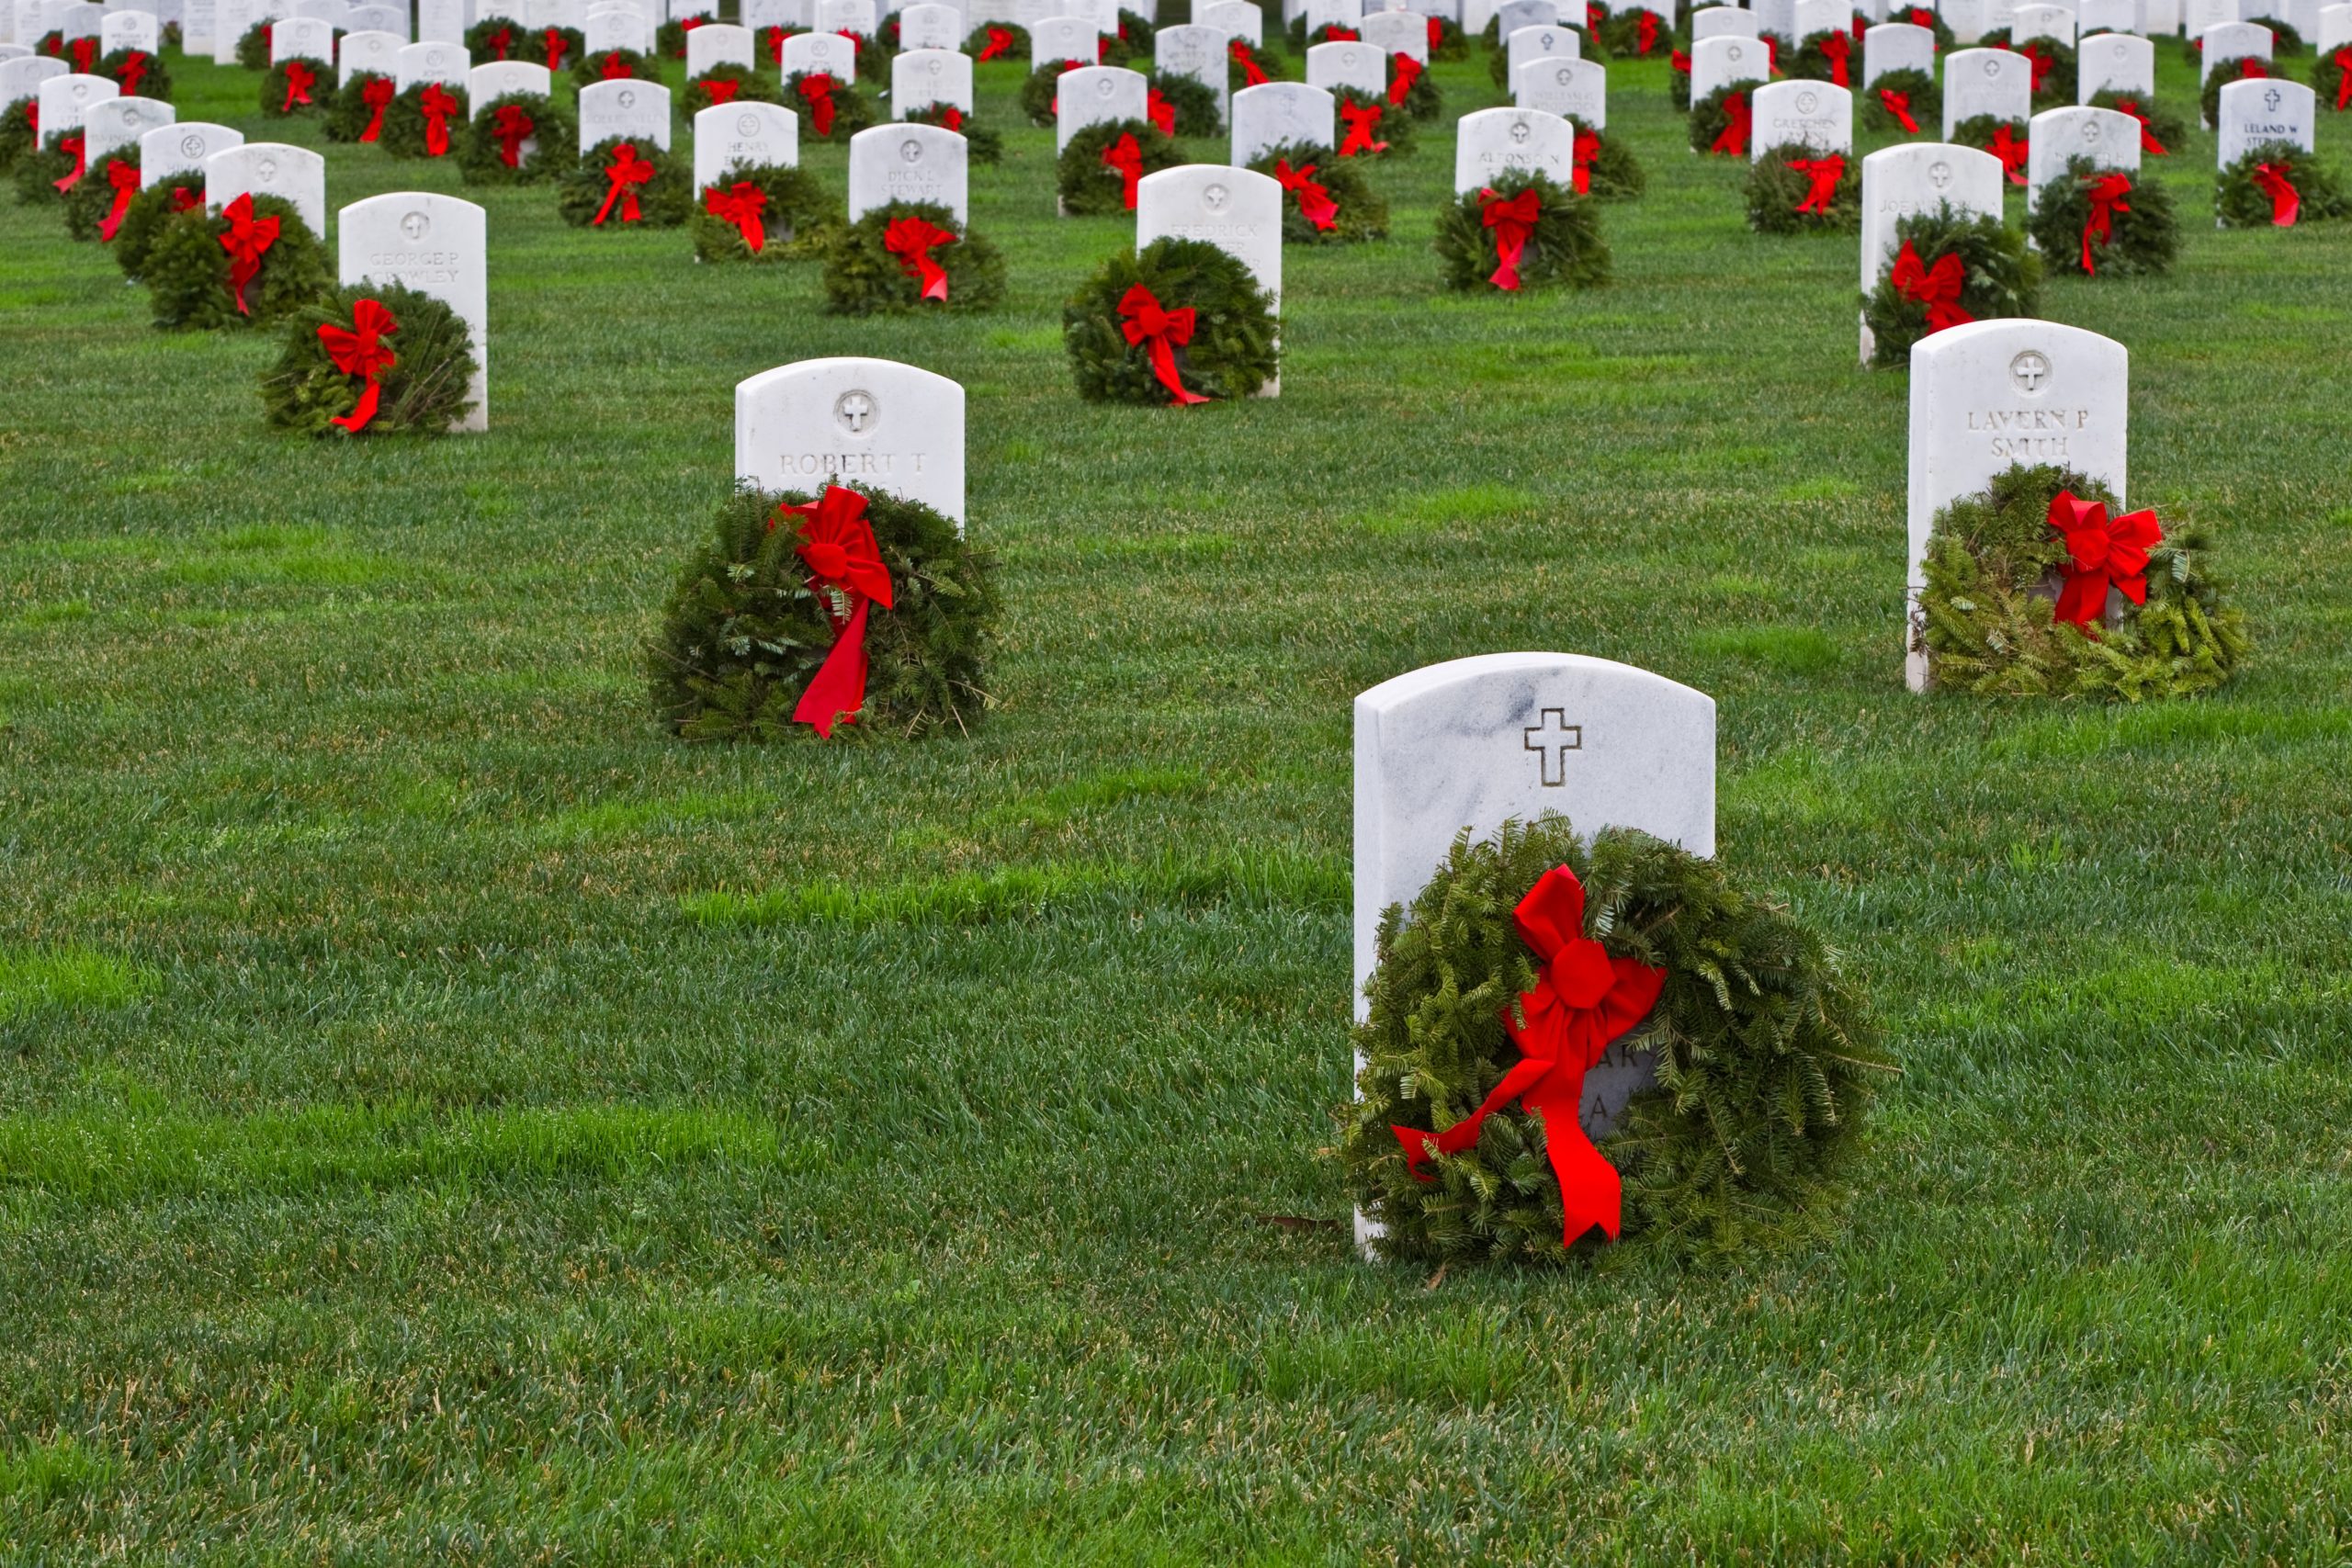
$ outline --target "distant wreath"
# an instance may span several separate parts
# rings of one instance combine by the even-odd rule
[[[1608,282],[1612,265],[1610,249],[1600,231],[1595,199],[1575,195],[1541,174],[1512,169],[1498,177],[1492,186],[1471,189],[1440,209],[1435,244],[1443,284],[1453,290],[1516,292],[1556,288],[1590,288]]]
[[[1389,206],[1366,179],[1360,164],[1337,160],[1329,148],[1302,143],[1285,143],[1267,150],[1250,167],[1276,179],[1283,188],[1283,231],[1285,243],[1306,244],[1353,243],[1385,237],[1389,231]]]
[[[459,166],[467,184],[514,186],[555,179],[577,164],[577,127],[570,108],[544,95],[512,92],[492,100],[466,122],[458,152]]]
[[[2159,275],[2170,271],[2179,245],[2178,227],[2168,190],[2159,179],[2098,168],[2087,159],[2076,157],[2041,189],[2026,227],[2050,268],[2062,275],[2113,278]]]
[[[558,213],[573,227],[594,227],[612,231],[645,228],[672,228],[686,222],[694,197],[689,172],[678,158],[656,146],[650,138],[612,138],[600,141],[557,181]]]
[[[2275,141],[2255,146],[2216,176],[2216,211],[2222,224],[2230,228],[2295,227],[2304,223],[2339,220],[2352,214],[2352,205],[2332,173],[2312,155],[2292,142]]]
[[[1939,331],[1981,320],[2039,316],[2041,259],[2026,246],[2024,236],[1994,215],[1958,212],[1947,201],[1935,211],[1901,218],[1894,227],[1898,250],[1876,286],[1863,299],[1863,317],[1873,342],[1872,364],[1882,367],[1906,366],[1916,343]]]
[[[361,285],[345,290],[293,315],[279,360],[260,377],[266,419],[272,427],[313,436],[447,434],[471,406],[470,384],[477,366],[466,324],[441,299],[398,286]]]
[[[1248,397],[1277,376],[1277,323],[1272,299],[1240,260],[1207,242],[1169,238],[1107,260],[1064,308],[1064,334],[1078,391],[1086,400],[1181,406]]]
[[[732,166],[698,193],[690,221],[696,256],[706,262],[768,262],[795,259],[820,254],[826,231],[839,222],[842,206],[810,171],[793,165]]]
[[[970,313],[1001,307],[1007,292],[1002,255],[988,239],[969,232],[944,204],[899,202],[873,209],[825,237],[822,284],[831,310],[854,315],[939,310]]]
[[[1768,149],[1751,164],[1747,190],[1747,222],[1758,232],[1783,234],[1804,232],[1858,232],[1860,217],[1860,162],[1839,152],[1822,152],[1799,143],[1783,143]]]

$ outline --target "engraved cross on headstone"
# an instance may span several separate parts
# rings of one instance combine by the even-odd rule
[[[874,410],[871,399],[864,392],[853,391],[842,398],[839,406],[840,418],[852,433],[862,433]]]
[[[1544,708],[1539,725],[1522,728],[1524,750],[1539,753],[1542,784],[1552,787],[1565,786],[1566,752],[1582,749],[1582,726],[1566,724],[1564,708]]]

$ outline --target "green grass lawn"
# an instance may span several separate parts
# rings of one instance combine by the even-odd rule
[[[1131,226],[1053,218],[1050,133],[1012,124],[1017,66],[979,73],[1008,160],[974,176],[973,222],[1008,254],[1011,307],[978,321],[829,318],[813,267],[698,267],[683,233],[567,231],[545,189],[490,194],[492,433],[434,443],[296,443],[260,427],[261,337],[160,334],[101,248],[69,243],[53,211],[0,208],[0,1562],[336,1562],[2090,1561],[2341,1563],[2352,1534],[2352,225],[2221,235],[2207,226],[2214,141],[2199,132],[2162,165],[2188,232],[2170,278],[2048,287],[2045,310],[2132,351],[2132,501],[2209,524],[2260,646],[2222,697],[2132,712],[1910,697],[1901,687],[1905,378],[1856,371],[1853,241],[1759,239],[1743,227],[1740,167],[1688,154],[1659,63],[1615,64],[1611,111],[1651,188],[1606,214],[1615,285],[1572,298],[1445,297],[1427,242],[1451,175],[1450,131],[1374,176],[1396,208],[1388,243],[1287,256],[1283,397],[1181,412],[1080,405],[1059,344],[1058,305]],[[1513,648],[1585,651],[1657,670],[1719,700],[1722,853],[1833,933],[1869,981],[1901,1058],[1840,1239],[1724,1274],[1628,1247],[1601,1270],[1417,1272],[1357,1263],[1340,1231],[1265,1223],[1349,1210],[1323,1147],[1348,1085],[1350,699],[1409,667]],[[730,483],[733,383],[802,356],[902,357],[969,388],[970,526],[1003,555],[1000,709],[971,740],[696,750],[653,730],[639,664],[660,598]],[[413,186],[458,191],[458,171],[334,147],[329,205]],[[181,111],[263,133],[254,74],[183,62]],[[1438,68],[1451,115],[1498,102],[1481,59]],[[2194,73],[2165,47],[2161,97],[2193,115]],[[2352,164],[2352,120],[2326,116],[2323,152]]]

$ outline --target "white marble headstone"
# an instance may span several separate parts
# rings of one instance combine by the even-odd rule
[[[2095,35],[2084,39],[2078,52],[2078,101],[2086,104],[2101,90],[2126,94],[2153,95],[2154,87],[2154,44],[2147,39],[2119,33]]]
[[[1209,242],[1239,260],[1272,296],[1278,310],[1282,294],[1283,190],[1277,180],[1254,171],[1220,164],[1194,164],[1147,175],[1138,182],[1136,242],[1138,252],[1163,237]]]
[[[2139,34],[2143,31],[2141,0],[2083,0],[2076,13],[2078,36],[2086,39],[2096,33]]]
[[[1693,104],[1702,102],[1718,90],[1740,84],[1760,85],[1768,80],[1769,57],[1767,45],[1758,39],[1720,35],[1695,43],[1691,51],[1690,92]]]
[[[1057,98],[1057,150],[1063,151],[1080,131],[1099,123],[1148,119],[1148,80],[1139,72],[1114,66],[1087,66],[1065,73],[1059,79]]]
[[[1513,80],[1515,107],[1565,117],[1586,130],[1605,130],[1607,120],[1607,71],[1599,62],[1566,57],[1531,58],[1521,66]]]
[[[38,99],[38,88],[44,81],[70,73],[66,62],[53,58],[34,56],[0,62],[0,109],[26,99]]]
[[[583,153],[607,140],[619,137],[648,143],[667,152],[671,144],[671,96],[667,88],[657,83],[634,80],[598,82],[582,88],[578,96],[579,148]]]
[[[754,68],[753,38],[749,28],[732,24],[707,22],[685,34],[688,78],[698,78],[720,64],[731,64],[749,71]]]
[[[1794,39],[1799,42],[1816,35],[1832,32],[1847,32],[1850,39],[1850,25],[1853,10],[1850,0],[1797,0],[1791,20]]]
[[[1795,0],[1757,0],[1751,8],[1756,15],[1759,31],[1780,38],[1785,46],[1792,46],[1801,41],[1795,31]]]
[[[1389,59],[1380,48],[1360,41],[1331,42],[1309,47],[1306,55],[1306,78],[1310,85],[1333,90],[1351,89],[1377,99],[1386,94]]]
[[[470,117],[480,118],[495,99],[512,95],[549,96],[553,90],[551,74],[546,66],[521,61],[494,62],[471,68],[467,84]],[[536,137],[525,141],[526,157],[536,152]]]
[[[39,80],[36,91],[40,146],[52,146],[61,135],[81,129],[88,110],[98,103],[120,96],[119,86],[112,78],[70,72]]]
[[[101,57],[124,50],[139,51],[153,55],[160,49],[161,23],[153,13],[141,10],[126,10],[107,14],[101,19],[99,33]]]
[[[878,18],[874,0],[816,0],[815,12],[818,30],[848,34],[869,39],[873,38],[878,27]]]
[[[1246,167],[1272,148],[1290,142],[1329,149],[1336,147],[1336,100],[1328,90],[1295,82],[1271,82],[1235,92],[1230,104],[1232,163]]]
[[[1694,43],[1716,37],[1734,37],[1758,38],[1759,32],[1756,13],[1730,5],[1717,5],[1692,12],[1692,29]]]
[[[1864,31],[1862,81],[1866,89],[1874,85],[1880,77],[1895,71],[1919,71],[1933,80],[1937,70],[1935,34],[1929,28],[1905,22],[1891,22],[1871,27]]]
[[[963,134],[936,126],[892,121],[857,133],[849,143],[847,218],[853,223],[867,212],[897,202],[938,204],[949,209],[959,227],[968,222],[968,145]]]
[[[2200,83],[2209,80],[2220,65],[2233,60],[2255,57],[2267,63],[2273,60],[2275,39],[2268,27],[2251,22],[2230,22],[2210,28],[2200,36],[2204,46],[2200,59]]]
[[[486,214],[481,207],[456,197],[423,192],[392,192],[346,206],[338,214],[338,282],[341,287],[397,284],[443,301],[468,327],[477,370],[470,387],[475,407],[456,428],[467,431],[487,430],[487,347]]]
[[[797,115],[781,106],[753,101],[741,101],[704,108],[694,118],[694,175],[697,192],[722,182],[731,170],[766,165],[798,166]]]
[[[466,0],[416,0],[415,39],[420,42],[435,42],[450,45],[461,45],[468,26]]]
[[[2317,14],[2316,49],[2323,53],[2329,53],[2337,48],[2352,44],[2352,4],[2323,6]]]
[[[828,482],[881,491],[930,506],[961,525],[965,518],[965,393],[959,383],[895,361],[857,357],[805,360],[762,373],[737,384],[735,399],[735,463],[737,477],[768,491],[820,491]]]
[[[1247,39],[1251,49],[1263,49],[1266,43],[1266,14],[1246,0],[1217,0],[1215,6],[1204,6],[1193,14],[1193,20],[1206,28],[1214,28],[1225,36],[1227,43],[1236,39]]]
[[[805,73],[824,73],[837,82],[854,84],[856,79],[856,46],[852,40],[831,32],[811,32],[794,35],[784,39],[781,54],[781,74],[786,77]]]
[[[1758,88],[1751,96],[1753,131],[1750,140],[1751,161],[1758,161],[1774,147],[1789,143],[1801,144],[1818,153],[1848,153],[1852,150],[1851,93],[1830,83],[1810,80],[1776,82]]]
[[[1910,355],[1907,624],[1916,630],[1925,549],[1935,513],[1952,501],[1983,489],[1994,476],[2016,465],[2059,464],[2109,485],[2120,502],[2126,494],[2129,355],[2121,344],[2082,329],[2038,319],[2007,319],[1964,323],[1922,338]],[[1913,690],[1925,689],[1925,658],[1914,648],[1905,671]]]
[[[1099,55],[1099,37],[1091,19],[1069,17],[1055,17],[1040,23],[1031,31],[1031,70],[1072,60],[1086,65],[1095,63]]]
[[[902,49],[959,51],[970,30],[963,26],[963,13],[952,5],[919,4],[905,7],[899,14],[899,44]]]
[[[1567,16],[1555,0],[1509,0],[1497,7],[1496,14],[1498,38],[1507,40],[1516,32],[1529,27],[1557,28],[1570,22],[1581,24],[1585,17],[1580,7],[1571,7],[1574,16]]]
[[[470,66],[468,51],[460,45],[435,42],[419,42],[403,46],[395,55],[395,81],[401,93],[423,83],[433,82],[456,89],[464,89]]]
[[[1900,220],[1950,206],[1955,213],[2002,218],[2006,177],[2001,161],[1990,152],[1950,143],[1909,143],[1889,147],[1864,156],[1860,167],[1860,291],[1866,295],[1875,288],[1899,248],[1895,230]],[[1873,338],[1866,324],[1861,328],[1860,361],[1867,366],[1874,351]]]
[[[2027,121],[2031,116],[2032,62],[2026,55],[2003,49],[1969,49],[1953,51],[1946,60],[1944,80],[1942,135],[1949,140],[1955,126],[1969,118],[1987,114],[2003,120]]]
[[[1429,61],[1429,44],[1426,19],[1419,14],[1408,11],[1380,11],[1366,15],[1360,26],[1363,41],[1387,55],[1407,55],[1425,66]]]
[[[811,0],[743,0],[741,10],[744,24],[759,35],[771,26],[806,29],[813,24],[813,8]]]
[[[405,7],[381,5],[352,6],[347,14],[346,44],[349,34],[362,32],[379,32],[394,35],[401,44],[411,41]]]
[[[150,130],[175,123],[177,109],[168,102],[141,96],[121,96],[93,105],[84,118],[85,153],[87,167],[97,168],[100,157],[119,148],[136,143]]]
[[[583,52],[594,57],[620,50],[650,56],[654,52],[656,37],[654,22],[636,9],[614,9],[589,16],[582,29]],[[688,34],[689,47],[703,29],[698,28]]]
[[[2051,109],[2032,117],[2029,129],[2027,209],[2030,213],[2047,184],[2064,175],[2071,159],[2086,158],[2099,172],[2138,173],[2141,164],[2140,124],[2132,117],[2111,109],[2072,107]]]
[[[274,196],[289,202],[314,233],[323,237],[326,231],[325,161],[320,153],[282,142],[243,142],[211,153],[204,162],[206,206],[216,212],[243,194]]]
[[[1305,0],[1298,12],[1304,17],[1306,35],[1310,38],[1325,26],[1336,26],[1351,29],[1360,23],[1363,13],[1362,0]]]
[[[406,46],[400,35],[383,29],[347,33],[340,41],[338,48],[338,85],[348,82],[354,74],[366,73],[396,78],[398,51]]]
[[[172,175],[185,172],[201,174],[211,154],[243,144],[243,132],[213,122],[189,121],[171,124],[144,132],[140,139],[141,189],[153,186]]]
[[[1163,75],[1182,75],[1209,87],[1218,100],[1221,112],[1226,110],[1229,89],[1227,35],[1215,28],[1187,24],[1159,28],[1154,38],[1154,69]]]
[[[293,14],[299,17],[324,20],[337,30],[346,30],[349,7],[347,0],[296,0]]]
[[[2182,31],[2188,38],[2198,39],[2211,27],[2241,21],[2242,15],[2239,0],[2182,0]]]
[[[934,49],[905,51],[893,58],[891,102],[893,118],[900,118],[933,105],[951,105],[968,116],[974,113],[973,62],[970,57],[956,50]]]
[[[2217,167],[2225,168],[2255,148],[2268,141],[2290,141],[2308,152],[2315,151],[2316,96],[2310,86],[2290,81],[2273,78],[2244,80],[2224,85],[2219,92],[2217,138]]]
[[[1575,127],[1559,116],[1522,107],[1497,107],[1465,114],[1458,122],[1453,182],[1456,195],[1483,188],[1514,169],[1542,174],[1564,187],[1573,184]]]
[[[270,37],[270,60],[273,64],[298,59],[322,64],[332,60],[334,47],[334,28],[330,23],[315,18],[290,17],[274,22]]]
[[[2066,6],[2042,4],[2018,5],[2012,19],[2012,39],[2020,45],[2029,39],[2041,39],[2072,47],[2075,40],[2075,16]]]
[[[1552,24],[1518,28],[1505,39],[1507,82],[1517,84],[1521,70],[1532,62],[1550,59],[1580,59],[1582,37],[1576,29]]]

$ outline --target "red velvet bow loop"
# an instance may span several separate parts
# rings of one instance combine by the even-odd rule
[[[112,193],[111,206],[98,226],[98,233],[102,242],[111,242],[119,230],[130,205],[141,187],[141,172],[137,165],[111,157],[107,161],[106,173]]]
[[[61,192],[70,191],[86,174],[86,141],[83,134],[77,131],[60,136],[53,145],[56,151],[71,155],[74,164],[67,175],[52,182],[55,188]]]
[[[396,83],[391,77],[372,76],[362,84],[361,101],[371,112],[371,117],[358,140],[363,142],[377,142],[379,139],[386,109],[396,95]]]
[[[951,104],[939,106],[940,115],[939,124],[945,129],[961,132],[965,123],[964,115],[957,106]]]
[[[175,214],[200,209],[203,203],[198,189],[183,185],[174,185],[170,197],[171,211]]]
[[[1161,134],[1172,137],[1175,133],[1176,120],[1176,108],[1162,94],[1157,85],[1148,87],[1147,116],[1149,121]]]
[[[2136,99],[2119,99],[2115,105],[2116,110],[2133,118],[2140,127],[2141,147],[2143,155],[2168,156],[2168,152],[2154,135],[2150,128],[2150,116],[2142,110]]]
[[[799,80],[797,89],[800,96],[808,106],[814,129],[819,136],[829,136],[834,121],[836,107],[832,96],[835,82],[829,73],[805,73]]]
[[[298,104],[307,106],[314,103],[310,89],[317,84],[317,73],[301,59],[292,59],[284,62],[285,68],[286,93],[280,113],[290,114]]]
[[[496,61],[504,62],[510,58],[514,43],[514,30],[511,24],[499,28],[483,40]]]
[[[772,532],[786,516],[799,516],[797,555],[808,570],[810,590],[821,599],[835,634],[834,644],[794,710],[794,721],[810,724],[820,737],[830,739],[837,723],[854,722],[864,706],[868,666],[865,640],[870,604],[893,607],[892,584],[869,518],[865,495],[830,484],[817,502],[780,506],[768,526]]]
[[[1958,304],[1965,286],[1965,265],[1957,253],[1946,254],[1931,267],[1923,265],[1911,241],[1905,239],[1890,273],[1890,280],[1901,298],[1928,307],[1928,334],[1975,320]]]
[[[2086,275],[2095,275],[2094,244],[2103,245],[2111,240],[2114,214],[2132,210],[2125,198],[2133,189],[2130,177],[2120,173],[2113,173],[2095,178],[2086,188],[2091,208],[2082,232],[2082,265]]]
[[[650,182],[656,173],[655,165],[639,156],[633,142],[618,142],[605,171],[609,183],[607,194],[592,224],[598,226],[604,224],[618,201],[622,222],[640,221],[641,214],[636,187]]]
[[[72,40],[70,47],[75,72],[85,74],[93,73],[97,57],[98,39],[95,36],[85,35]]]
[[[2067,550],[2066,581],[2054,607],[2053,621],[2069,623],[2088,631],[2102,616],[2110,586],[2134,604],[2143,605],[2147,600],[2146,571],[2152,549],[2164,542],[2154,511],[2146,509],[2110,519],[2103,503],[2082,501],[2063,491],[2051,502],[2047,523],[2063,540]]]
[[[634,68],[623,57],[621,51],[615,51],[605,55],[599,68],[599,80],[606,81],[634,79]]]
[[[1426,27],[1427,45],[1433,58],[1443,43],[1443,25],[1441,17],[1434,14],[1428,17]]]
[[[1359,104],[1341,102],[1337,109],[1346,130],[1337,155],[1342,157],[1385,152],[1390,143],[1374,139],[1384,113],[1383,106],[1376,104]]]
[[[1844,87],[1850,87],[1849,63],[1852,40],[1849,35],[1841,31],[1826,33],[1822,39],[1822,51],[1831,66],[1831,84]]]
[[[1577,127],[1572,140],[1572,190],[1578,195],[1589,195],[1591,169],[1600,149],[1600,140],[1597,132]]]
[[[144,51],[133,50],[127,54],[119,69],[118,79],[120,91],[124,96],[137,96],[151,62],[151,57]]]
[[[1778,77],[1781,73],[1778,63],[1779,39],[1776,35],[1768,32],[1761,35],[1768,52],[1768,75]]]
[[[2049,77],[2056,63],[2054,55],[2046,44],[2030,39],[2012,51],[2022,54],[2029,59],[2031,68],[2030,91],[2038,96],[2044,90]]]
[[[2004,123],[1996,127],[1987,150],[2001,160],[2006,176],[2012,185],[2023,186],[2029,184],[2026,174],[2029,153],[2029,142],[2016,138],[2010,126]]]
[[[1725,96],[1723,106],[1726,116],[1726,126],[1711,145],[1710,152],[1736,156],[1747,156],[1752,124],[1752,113],[1746,91],[1735,91]]]
[[[223,209],[222,216],[230,227],[218,240],[230,257],[230,281],[239,313],[251,315],[244,290],[259,272],[265,255],[279,236],[281,220],[277,215],[255,219],[251,193],[241,194]]]
[[[439,157],[447,154],[450,147],[449,118],[459,107],[458,100],[437,83],[426,83],[420,96],[420,108],[425,119],[426,150],[429,156]]]
[[[569,42],[559,27],[549,27],[543,31],[542,39],[547,67],[550,72],[560,71]]]
[[[1273,174],[1283,190],[1296,197],[1301,216],[1318,231],[1328,231],[1334,227],[1338,212],[1336,203],[1329,195],[1328,188],[1312,178],[1318,166],[1311,164],[1294,169],[1287,159],[1278,159]]]
[[[1391,55],[1392,75],[1387,96],[1390,106],[1400,107],[1405,105],[1411,90],[1424,73],[1425,68],[1420,62],[1408,54],[1399,52]]]
[[[1122,178],[1124,207],[1129,210],[1135,209],[1137,203],[1137,186],[1143,171],[1140,150],[1133,133],[1123,133],[1116,141],[1105,148],[1101,157],[1102,164],[1116,173]]]
[[[2299,217],[2300,194],[2290,178],[2291,165],[2264,164],[2256,166],[2253,174],[2254,184],[2271,198],[2273,206],[2273,222],[2276,227],[2294,226]]]
[[[492,117],[492,132],[500,144],[500,155],[503,164],[510,169],[521,167],[521,144],[535,134],[536,125],[530,115],[518,105],[507,104],[499,107]]]
[[[1493,231],[1498,265],[1489,280],[1499,289],[1515,292],[1522,286],[1519,271],[1527,243],[1541,215],[1540,191],[1531,186],[1514,197],[1504,198],[1491,188],[1482,188],[1479,194],[1483,226]]]
[[[710,77],[702,80],[699,85],[714,107],[733,103],[741,91],[741,82],[728,78]]]
[[[1794,161],[1785,166],[1808,177],[1810,184],[1806,197],[1794,207],[1794,212],[1828,215],[1834,204],[1838,187],[1846,171],[1846,161],[1842,155],[1832,153],[1817,159]]]
[[[986,30],[988,41],[978,57],[978,62],[985,62],[1007,55],[1013,40],[1012,35],[1007,28],[989,25]]]
[[[1271,78],[1255,58],[1254,52],[1245,39],[1233,39],[1228,44],[1228,56],[1243,72],[1245,85],[1254,86],[1267,83]]]
[[[1584,932],[1585,892],[1574,873],[1565,866],[1548,871],[1521,901],[1514,914],[1520,935],[1542,963],[1536,986],[1502,1014],[1506,1031],[1522,1055],[1471,1115],[1442,1133],[1393,1125],[1413,1175],[1425,1181],[1434,1179],[1421,1168],[1432,1154],[1453,1155],[1476,1145],[1485,1119],[1516,1100],[1542,1119],[1548,1159],[1560,1184],[1565,1213],[1564,1243],[1573,1243],[1596,1225],[1613,1240],[1622,1225],[1622,1184],[1618,1174],[1584,1134],[1578,1114],[1585,1077],[1614,1042],[1640,1024],[1662,994],[1666,970],[1611,953]]]
[[[765,234],[763,218],[767,199],[765,191],[753,182],[737,182],[725,190],[717,186],[707,186],[703,192],[706,211],[721,221],[734,225],[749,250],[756,254],[763,250]]]
[[[1919,127],[1910,109],[1910,95],[1890,88],[1880,88],[1878,93],[1882,105],[1906,134],[1918,134]]]
[[[1123,333],[1130,346],[1145,346],[1156,378],[1170,393],[1173,403],[1182,407],[1213,400],[1184,389],[1174,357],[1174,349],[1191,342],[1195,327],[1195,311],[1190,307],[1168,311],[1143,284],[1137,282],[1123,297],[1119,306]]]
[[[919,282],[922,299],[944,302],[948,298],[949,276],[930,254],[934,248],[957,243],[958,236],[917,216],[910,215],[894,220],[885,230],[884,243],[887,252],[899,259],[900,269]]]
[[[322,322],[316,333],[336,368],[345,375],[364,377],[365,384],[359,400],[349,415],[334,418],[331,423],[354,434],[366,426],[379,412],[381,373],[397,364],[396,356],[382,340],[400,330],[391,311],[379,301],[367,298],[356,302],[353,331]]]

